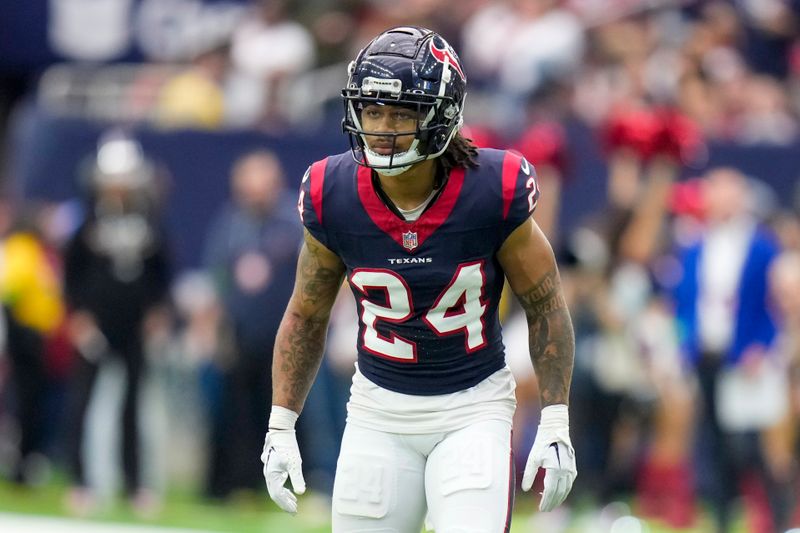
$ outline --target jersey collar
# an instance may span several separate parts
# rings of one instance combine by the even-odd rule
[[[371,220],[385,233],[409,253],[413,253],[447,220],[459,196],[466,172],[464,168],[453,168],[441,192],[428,208],[416,221],[408,222],[392,211],[381,199],[372,179],[372,169],[360,165],[357,172],[357,184],[360,201]]]

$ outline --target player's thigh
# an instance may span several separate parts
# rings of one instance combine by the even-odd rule
[[[338,461],[333,493],[332,523],[334,533],[419,533],[423,522],[426,508],[424,483],[425,467],[425,458],[404,444],[403,436],[368,429],[348,424],[345,431]]]
[[[514,487],[510,424],[502,421],[485,421],[451,433],[438,444],[428,459],[425,482],[430,519],[437,533],[497,533],[506,531],[510,523],[510,511],[513,503]]]

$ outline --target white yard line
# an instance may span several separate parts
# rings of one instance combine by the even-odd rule
[[[154,527],[135,525],[127,525],[105,522],[89,521],[73,519],[48,518],[16,514],[0,513],[0,532],[5,533],[211,533],[206,531],[172,528]]]

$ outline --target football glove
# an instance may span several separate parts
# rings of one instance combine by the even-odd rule
[[[544,487],[539,507],[540,511],[550,511],[562,503],[569,493],[577,474],[574,449],[569,436],[569,424],[568,409],[566,405],[555,405],[545,407],[542,411],[536,437],[525,467],[522,483],[522,490],[530,491],[539,468],[545,468]]]
[[[279,406],[273,406],[270,417],[269,429],[266,435],[264,447],[261,459],[264,464],[263,472],[270,497],[281,509],[292,514],[297,513],[297,498],[295,494],[304,494],[306,487],[302,472],[302,462],[296,438],[294,427],[299,414]],[[293,492],[284,486],[287,478],[291,481]]]

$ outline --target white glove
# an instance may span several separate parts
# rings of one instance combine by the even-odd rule
[[[269,429],[266,435],[264,447],[261,459],[264,464],[263,472],[271,499],[283,510],[292,514],[297,513],[297,498],[295,494],[304,494],[306,487],[301,468],[302,462],[296,438],[294,427],[299,414],[285,408],[273,405],[270,416]],[[290,479],[294,493],[283,486],[288,477]]]
[[[544,488],[539,507],[540,511],[550,511],[562,503],[569,493],[577,474],[574,449],[569,436],[569,419],[567,406],[559,404],[545,407],[542,411],[535,440],[526,463],[522,483],[522,489],[526,491],[530,490],[540,467],[545,469]]]

